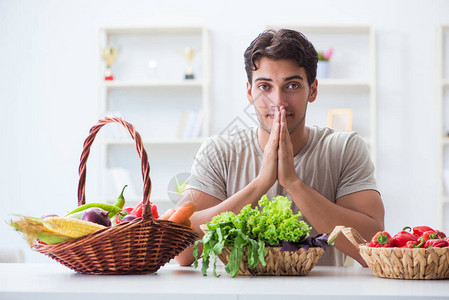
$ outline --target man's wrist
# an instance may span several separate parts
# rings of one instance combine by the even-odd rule
[[[281,185],[286,191],[288,194],[292,194],[292,192],[298,189],[301,189],[304,185],[303,181],[297,177],[294,178],[286,181],[282,184]]]
[[[267,181],[259,177],[256,177],[250,184],[252,187],[253,192],[256,194],[260,194],[260,196],[266,194],[273,184],[268,184]]]

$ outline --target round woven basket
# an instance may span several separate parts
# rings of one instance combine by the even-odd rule
[[[260,263],[253,269],[249,268],[247,258],[247,249],[245,246],[242,262],[237,275],[250,276],[303,276],[308,274],[316,264],[324,252],[324,249],[320,247],[310,247],[308,250],[300,249],[296,251],[281,251],[281,247],[266,246],[267,254],[265,258],[267,265],[263,267]],[[221,261],[226,265],[228,261],[230,253],[233,248],[226,246],[218,256]]]
[[[324,249],[320,247],[310,247],[306,250],[302,248],[296,251],[281,251],[281,247],[266,246],[267,253],[265,259],[267,265],[263,267],[260,263],[254,268],[249,268],[247,257],[248,257],[247,249],[245,246],[241,265],[238,272],[238,275],[249,276],[303,276],[308,274],[318,262],[324,252]],[[225,266],[228,262],[232,247],[226,245],[218,256]],[[204,233],[208,231],[207,225],[203,224],[200,227]]]
[[[375,275],[382,278],[407,279],[445,279],[449,278],[449,247],[441,248],[396,248],[398,247],[385,248],[369,247],[367,241],[354,229],[350,227],[337,226],[329,237],[330,240],[341,232],[345,235],[358,250],[360,254]]]
[[[197,239],[198,235],[188,227],[171,221],[155,219],[151,211],[151,204],[149,200],[151,192],[151,181],[149,175],[150,168],[146,151],[145,151],[140,134],[136,132],[133,125],[120,118],[112,118],[106,117],[91,128],[89,136],[85,140],[79,168],[78,206],[85,204],[85,194],[86,164],[92,144],[98,132],[105,124],[115,122],[121,124],[126,128],[134,140],[141,162],[142,175],[144,184],[143,189],[143,209],[142,218],[103,229],[84,237],[53,245],[47,245],[36,243],[32,246],[34,250],[48,256],[74,271],[85,274],[134,274],[153,273],[185,249]]]

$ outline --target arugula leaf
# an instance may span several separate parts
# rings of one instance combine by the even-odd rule
[[[198,253],[198,243],[202,242],[202,240],[197,240],[194,244],[193,253],[194,258],[195,256],[195,260],[193,264],[194,268],[197,268],[198,266],[198,259],[197,261]]]
[[[251,240],[248,241],[247,249],[248,251],[248,258],[247,256],[248,266],[251,268],[255,268],[253,267],[257,266],[258,260],[258,254],[257,250],[258,246],[257,242],[251,239]]]
[[[234,241],[234,245],[232,249],[230,254],[228,263],[225,267],[225,270],[233,277],[237,276],[239,268],[240,268],[242,262],[243,256],[243,252],[244,254],[243,248],[248,242],[248,237],[242,233],[240,231],[239,233]]]
[[[258,241],[259,248],[258,249],[258,254],[259,260],[262,265],[262,266],[266,266],[267,264],[264,258],[268,252],[265,247],[265,245],[263,241]]]

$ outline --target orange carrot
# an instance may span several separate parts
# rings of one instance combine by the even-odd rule
[[[171,208],[167,210],[163,215],[158,218],[162,220],[167,220],[172,216],[175,211],[175,209]]]
[[[196,206],[193,202],[189,201],[190,202],[187,202],[177,209],[169,219],[169,221],[177,222],[178,223],[182,224],[190,219],[190,218],[196,210]]]

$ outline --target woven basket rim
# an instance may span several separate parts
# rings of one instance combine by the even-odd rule
[[[445,253],[449,251],[449,247],[443,247],[423,248],[412,248],[392,247],[370,247],[366,245],[360,245],[359,248],[365,250],[378,251],[382,250],[393,251],[398,252],[396,251],[407,252],[429,252]]]
[[[33,245],[32,249],[40,249],[40,250],[57,248],[70,247],[82,243],[84,239],[91,238],[100,238],[111,234],[111,231],[116,231],[112,234],[121,232],[125,230],[132,230],[130,229],[136,226],[139,226],[141,222],[156,223],[165,226],[177,227],[182,230],[192,231],[192,232],[198,239],[199,235],[190,228],[182,224],[167,220],[153,219],[149,219],[145,220],[142,218],[137,218],[129,222],[125,222],[110,227],[106,227],[98,230],[88,235],[56,244],[43,244],[35,242]],[[125,226],[127,228],[121,228]]]

